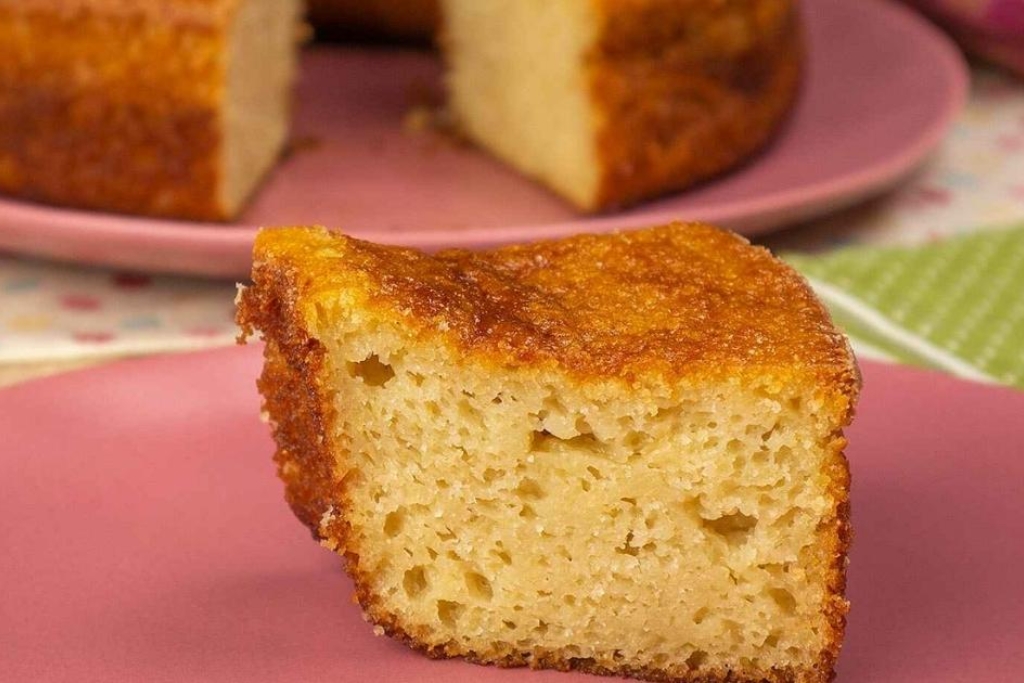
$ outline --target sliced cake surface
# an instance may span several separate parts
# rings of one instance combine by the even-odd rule
[[[731,234],[701,224],[675,224],[647,230],[502,248],[488,252],[446,251],[435,255],[366,243],[318,228],[266,229],[257,237],[252,284],[239,295],[239,322],[266,339],[266,363],[260,386],[278,446],[276,458],[291,506],[323,544],[343,555],[364,612],[384,631],[434,656],[462,656],[475,661],[623,674],[652,680],[818,682],[829,680],[842,639],[849,484],[842,429],[850,420],[860,380],[849,348],[803,280],[769,253]]]
[[[452,110],[467,136],[520,171],[540,181],[585,211],[614,209],[694,184],[739,164],[763,146],[791,108],[799,86],[803,48],[800,18],[796,0],[442,0],[443,28],[441,43],[446,57]]]
[[[287,137],[301,0],[0,0],[0,192],[43,202],[107,211],[208,220],[222,220],[234,217],[274,163]]]

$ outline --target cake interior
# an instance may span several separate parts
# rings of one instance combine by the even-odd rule
[[[340,520],[348,527],[349,566],[379,598],[365,607],[372,618],[442,652],[508,663],[530,663],[553,655],[589,668],[650,667],[673,675],[729,669],[810,671],[834,636],[824,614],[834,545],[835,492],[836,421],[826,396],[812,381],[775,376],[765,369],[723,373],[718,381],[628,389],[610,382],[574,382],[556,368],[510,368],[464,358],[443,340],[417,339],[401,324],[360,307],[320,301],[307,315],[314,336],[325,346],[335,420],[327,426],[337,474],[343,480],[345,505],[326,511],[320,527],[328,545],[338,546],[331,531]]]
[[[300,4],[297,0],[248,0],[240,4],[230,30],[224,109],[224,143],[222,148],[224,176],[220,202],[229,216],[235,214],[276,161],[287,138],[291,103],[291,88],[296,67],[297,49],[296,45]]]
[[[598,29],[593,3],[586,0],[444,0],[442,7],[451,105],[462,128],[472,139],[524,173],[545,182],[583,209],[593,208],[599,182],[595,143],[598,120],[589,98],[590,87],[585,66],[587,52],[595,42]]]

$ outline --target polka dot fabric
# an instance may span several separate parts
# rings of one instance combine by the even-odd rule
[[[196,349],[232,344],[237,333],[233,322],[235,286],[230,283],[79,268],[0,255],[0,362],[41,362],[64,359]]]

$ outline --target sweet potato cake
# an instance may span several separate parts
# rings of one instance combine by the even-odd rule
[[[265,338],[265,370],[259,384],[278,447],[275,457],[290,505],[319,540],[342,556],[366,615],[378,628],[433,656],[679,681],[820,683],[830,679],[843,634],[849,484],[843,434],[859,391],[859,375],[849,347],[803,279],[767,252],[729,233],[702,224],[676,224],[633,232],[567,239],[479,252],[455,250],[428,255],[406,248],[371,244],[318,228],[264,229],[256,240],[253,284],[240,293],[239,320],[244,332]]]

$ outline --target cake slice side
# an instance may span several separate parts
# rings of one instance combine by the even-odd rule
[[[268,360],[261,386],[279,443],[277,458],[294,508],[322,539],[346,557],[364,608],[376,624],[436,656],[462,655],[480,661],[631,674],[651,679],[815,681],[828,679],[842,632],[847,477],[840,430],[848,418],[856,382],[850,366],[831,369],[847,383],[823,384],[821,371],[723,366],[690,369],[691,381],[571,374],[535,355],[527,361],[474,353],[451,334],[455,313],[438,326],[406,314],[417,305],[437,305],[440,283],[421,271],[419,304],[385,294],[356,264],[366,256],[319,232],[287,237],[267,238],[253,286],[242,296],[241,321],[264,331]],[[425,257],[383,249],[388,258],[413,262]],[[433,261],[423,269],[440,275]]]
[[[462,133],[523,174],[544,183],[581,209],[594,209],[601,176],[596,144],[600,115],[590,99],[588,76],[585,69],[586,56],[597,40],[598,18],[589,0],[553,2],[546,0],[443,0],[442,5],[443,26],[440,43],[445,57],[451,107]]]
[[[219,203],[226,217],[236,216],[276,163],[288,139],[292,102],[292,88],[297,69],[299,29],[302,6],[300,0],[247,0],[240,4],[228,32],[228,48],[223,109],[221,115],[223,131],[222,159],[223,177],[219,190]]]
[[[109,0],[0,0],[0,191],[31,200],[104,211],[199,220],[232,219],[277,157],[285,140],[292,70],[295,59],[299,0],[141,0],[129,3]]]

